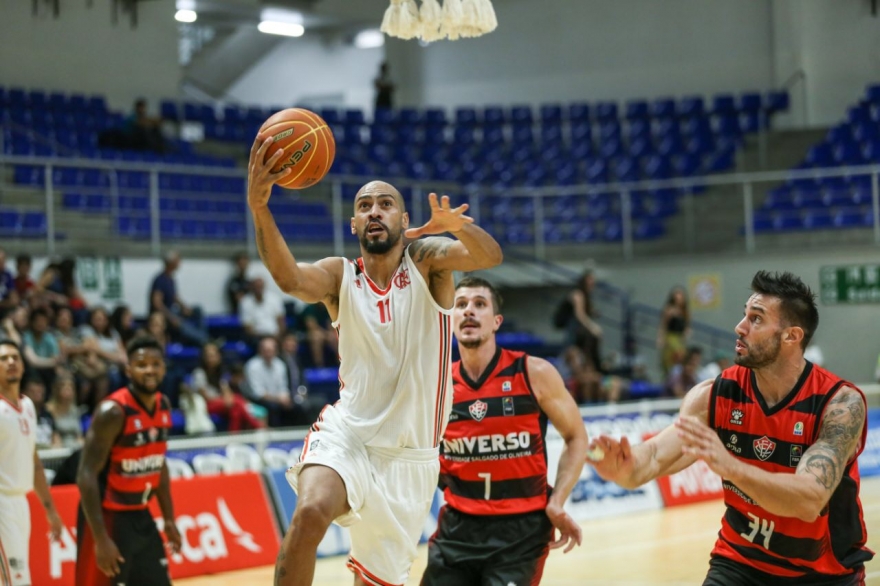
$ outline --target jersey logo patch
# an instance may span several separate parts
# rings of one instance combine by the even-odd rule
[[[734,409],[731,414],[731,419],[730,417],[729,423],[735,425],[743,425],[743,420],[744,414],[742,410],[738,409]]]
[[[488,409],[488,405],[480,400],[478,400],[469,406],[469,411],[471,415],[476,421],[480,421],[484,418],[486,414]]]
[[[503,412],[505,416],[511,416],[515,415],[514,408],[514,404],[513,397],[503,397],[502,400]]]
[[[502,384],[502,392],[508,392],[512,391],[512,385],[510,381],[504,381]]]
[[[403,269],[396,274],[393,280],[393,282],[397,289],[404,289],[411,284],[410,278],[408,273],[408,269]]]
[[[800,445],[791,445],[790,450],[790,467],[797,467],[803,454],[803,447]]]
[[[141,423],[140,419],[134,419],[134,425],[135,429],[139,430],[142,429],[142,421]]]
[[[148,433],[149,437],[152,442],[155,442],[158,436],[158,431],[155,427],[151,427]]]
[[[766,461],[773,453],[775,451],[776,443],[771,440],[765,435],[761,438],[753,441],[753,446],[756,456],[762,461]]]
[[[803,434],[804,426],[803,422],[797,421],[794,426],[793,433],[796,436],[802,436]]]

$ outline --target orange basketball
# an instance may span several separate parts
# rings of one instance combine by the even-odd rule
[[[329,171],[335,156],[335,142],[332,132],[325,121],[318,115],[308,110],[299,108],[291,108],[277,112],[264,122],[258,134],[261,141],[271,136],[273,140],[266,153],[267,159],[279,149],[283,149],[284,153],[271,171],[276,172],[292,167],[292,172],[277,185],[291,189],[303,189],[320,181]]]

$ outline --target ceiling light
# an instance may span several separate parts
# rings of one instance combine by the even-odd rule
[[[368,29],[358,32],[354,39],[354,43],[355,47],[362,49],[376,48],[383,47],[385,40],[385,35],[378,29]]]
[[[294,37],[299,37],[303,35],[305,30],[301,24],[295,23],[289,23],[273,21],[261,21],[258,26],[258,30],[263,33]]]
[[[175,16],[175,20],[185,23],[191,23],[196,21],[197,17],[197,13],[192,10],[181,9],[176,12]]]

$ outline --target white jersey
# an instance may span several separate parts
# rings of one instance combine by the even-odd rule
[[[400,265],[383,291],[365,273],[361,259],[345,262],[339,297],[338,318],[333,324],[339,337],[338,348],[340,359],[340,410],[348,427],[368,446],[426,449],[438,446],[445,428],[452,402],[451,349],[451,310],[439,307],[410,256],[407,248]]]
[[[34,467],[34,457],[37,425],[35,408],[30,398],[20,395],[18,407],[0,395],[0,493],[11,495],[23,495],[33,489]]]

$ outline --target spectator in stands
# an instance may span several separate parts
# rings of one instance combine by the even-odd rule
[[[258,347],[258,354],[249,360],[245,366],[245,377],[253,400],[268,409],[270,426],[296,425],[305,421],[302,410],[296,408],[289,384],[287,370],[284,364],[277,355],[277,341],[273,338],[267,337],[260,340]]]
[[[713,358],[713,360],[701,368],[697,376],[698,380],[705,380],[714,379],[724,370],[731,366],[731,360],[728,355],[722,352],[716,352]]]
[[[136,330],[134,326],[134,317],[129,307],[125,305],[120,305],[115,308],[110,317],[110,322],[112,327],[119,334],[124,347],[135,336]]]
[[[82,447],[83,439],[81,419],[81,411],[76,404],[76,395],[75,384],[73,376],[66,372],[62,372],[55,379],[51,398],[46,405],[46,410],[53,418],[56,432],[60,438],[60,442],[63,447],[74,448]]]
[[[389,110],[393,109],[394,100],[393,95],[395,90],[395,86],[390,77],[390,68],[387,61],[383,61],[380,66],[378,76],[374,79],[375,97],[375,110]]]
[[[19,254],[16,258],[16,275],[14,279],[15,289],[20,300],[24,301],[28,300],[34,289],[35,285],[34,280],[30,277],[30,273],[32,266],[32,260],[30,255],[26,254]]]
[[[145,99],[141,98],[135,101],[132,113],[125,121],[123,130],[124,148],[139,150],[150,150],[161,154],[165,152],[167,147],[161,132],[161,118],[151,117],[148,113],[147,103]]]
[[[170,342],[170,334],[167,326],[167,322],[163,313],[155,311],[148,316],[145,329],[145,333],[155,338],[163,348],[167,353],[167,347]]]
[[[77,401],[82,404],[94,405],[94,397],[104,397],[109,390],[110,384],[107,364],[98,354],[99,346],[97,340],[93,338],[84,340],[80,329],[73,327],[73,314],[69,307],[59,307],[56,313],[55,322],[55,335],[67,366],[74,375],[79,391],[77,395]]]
[[[37,427],[35,431],[36,447],[39,449],[61,447],[61,441],[55,427],[55,422],[51,414],[46,410],[45,403],[46,388],[41,378],[31,377],[25,380],[22,393],[30,398],[34,405],[36,416]]]
[[[310,352],[311,366],[318,368],[324,367],[327,363],[325,356],[325,351],[335,357],[337,353],[337,336],[331,325],[331,319],[323,303],[314,303],[306,306],[300,314],[298,323],[308,342]]]
[[[251,287],[251,283],[246,276],[249,263],[249,258],[246,252],[240,252],[233,257],[234,267],[234,272],[227,282],[226,290],[227,301],[230,315],[239,315],[239,305],[243,297],[250,292]]]
[[[554,324],[567,330],[566,349],[564,353],[565,362],[572,374],[574,387],[575,400],[580,403],[598,401],[600,397],[601,370],[600,345],[603,333],[601,328],[595,320],[598,316],[592,297],[592,293],[595,286],[595,277],[590,270],[584,272],[575,288],[569,292],[558,308],[554,320]]]
[[[695,386],[700,380],[698,377],[698,372],[700,368],[702,356],[702,350],[696,346],[692,346],[687,348],[682,364],[674,366],[671,370],[667,382],[667,390],[670,395],[677,398],[684,397],[688,390]]]
[[[249,343],[253,344],[261,338],[268,336],[278,338],[286,332],[286,314],[282,299],[276,292],[265,290],[265,281],[258,277],[252,281],[252,290],[241,299],[239,310],[240,321],[243,327]]]
[[[65,362],[58,343],[53,333],[49,330],[50,320],[46,310],[39,308],[31,312],[29,322],[29,329],[24,332],[23,337],[24,346],[23,351],[25,359],[33,374],[39,377],[45,388],[51,388],[56,374],[56,368]]]
[[[186,373],[180,366],[168,358],[168,347],[171,342],[171,338],[165,317],[161,312],[156,311],[149,315],[146,323],[146,327],[137,331],[135,335],[146,334],[154,338],[162,347],[166,365],[166,374],[161,384],[161,392],[166,395],[175,407],[179,404],[180,395],[185,386],[184,381]]]
[[[4,335],[20,346],[23,346],[23,335],[29,326],[30,313],[27,306],[23,305],[18,305],[12,309],[0,324],[2,324],[2,328]]]
[[[19,305],[19,299],[15,287],[14,278],[12,274],[6,267],[6,254],[4,249],[0,248],[0,319],[4,318],[13,309]]]
[[[309,394],[299,355],[299,340],[294,332],[289,332],[282,337],[279,355],[287,370],[289,386],[293,394],[294,403],[300,406],[306,413],[306,421],[314,421],[326,403],[322,400],[313,398]]]
[[[169,251],[164,257],[164,270],[154,278],[150,290],[149,304],[150,312],[162,312],[173,335],[180,337],[186,342],[201,346],[208,342],[208,336],[203,321],[201,309],[197,306],[191,307],[185,303],[178,295],[176,282],[174,276],[180,265],[180,255],[175,251]]]
[[[685,353],[685,348],[690,332],[690,321],[689,306],[685,290],[679,285],[670,290],[662,311],[657,338],[657,346],[661,354],[661,365],[664,377],[668,377],[673,365],[681,363]]]
[[[199,396],[205,400],[209,414],[223,417],[227,422],[229,431],[236,431],[252,429],[263,427],[260,421],[253,417],[249,410],[247,400],[240,394],[236,394],[232,389],[229,383],[229,374],[225,368],[220,350],[216,344],[209,343],[202,347],[200,362],[200,366],[193,371],[191,384],[192,388]]]
[[[84,343],[88,345],[106,365],[111,387],[115,389],[122,385],[122,377],[124,369],[128,362],[126,352],[120,336],[111,325],[107,311],[102,307],[94,307],[89,316],[89,322],[81,327],[81,333]]]

